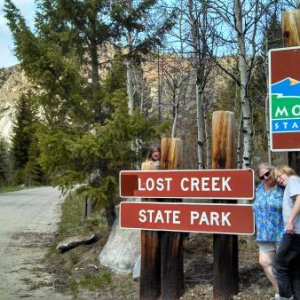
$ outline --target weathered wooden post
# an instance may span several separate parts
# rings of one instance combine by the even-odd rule
[[[233,295],[238,293],[238,237],[233,235],[228,235],[214,234],[213,239],[213,253],[214,259],[213,268],[214,276],[213,291],[214,299],[219,299],[226,300],[231,299]],[[231,169],[235,167],[234,127],[234,113],[227,111],[217,111],[213,113],[212,120],[212,169]],[[230,200],[226,203],[232,203],[236,201]]]
[[[282,25],[283,37],[284,47],[300,46],[300,9],[296,9],[291,11],[287,11],[283,13],[282,21]],[[295,170],[298,175],[300,175],[300,152],[294,151],[290,151],[292,152],[288,152],[288,162],[291,167]]]
[[[160,271],[160,236],[159,232],[155,231],[149,231],[141,230],[141,260],[140,283],[140,300],[154,300],[158,298],[161,292],[160,277],[161,272]],[[141,170],[150,170],[157,169],[160,167],[154,165],[149,162],[143,162]],[[143,201],[156,201],[156,199],[143,199]]]
[[[282,25],[283,39],[284,47],[300,46],[300,9],[296,9],[291,11],[287,11],[283,13],[282,21]],[[295,170],[298,175],[300,175],[300,151],[289,151],[288,154],[288,164]],[[299,262],[294,265],[292,270],[293,278],[293,286],[299,286],[298,277],[299,279],[300,266]],[[294,297],[297,298],[295,294]]]
[[[181,233],[174,232],[141,231],[141,265],[140,288],[140,299],[147,300],[157,299],[161,294],[161,299],[165,300],[170,299],[174,300],[179,299],[183,293],[184,287],[183,264],[183,238]],[[180,139],[174,138],[164,138],[161,142],[161,155],[160,168],[165,169],[176,169],[180,167],[182,160],[182,143]],[[142,164],[142,170],[150,170],[154,168],[150,163],[146,162]],[[157,199],[143,199],[143,201],[157,201]],[[168,202],[174,202],[177,200],[168,199]]]
[[[183,293],[184,289],[183,260],[183,235],[179,232],[161,232],[161,298],[164,300],[168,299],[173,300],[179,299]],[[182,141],[177,138],[163,138],[161,145],[161,165],[163,169],[168,169],[168,170],[180,168],[182,161]],[[167,199],[168,202],[178,202],[178,199]]]

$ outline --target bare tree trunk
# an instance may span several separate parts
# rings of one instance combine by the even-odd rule
[[[265,99],[265,116],[266,130],[267,140],[268,158],[268,163],[271,164],[272,164],[272,155],[271,148],[270,131],[270,127],[269,116],[270,118],[269,112],[270,114],[269,107],[269,93],[267,88],[267,92]],[[267,54],[268,51],[268,39],[266,39],[265,50]],[[270,73],[266,72],[267,82],[267,87],[269,86],[269,74]],[[266,62],[266,68],[268,71],[268,59],[267,57],[265,64]]]
[[[200,84],[196,83],[196,98],[197,114],[197,118],[198,138],[197,144],[198,162],[198,169],[204,169],[204,148],[205,136],[204,115],[204,108],[203,110],[204,104],[204,96],[203,91],[199,85]]]
[[[242,168],[249,168],[251,164],[252,152],[252,123],[251,110],[248,92],[249,74],[249,70],[247,64],[246,57],[245,36],[243,30],[243,24],[242,9],[241,5],[240,0],[235,0],[235,11],[237,34],[238,34],[237,38],[239,51],[239,64],[240,86],[240,91],[242,108],[243,124],[243,159]]]
[[[241,111],[238,115],[238,121],[237,140],[237,150],[236,148],[237,154],[237,168],[240,169],[242,168],[242,161],[241,157],[242,145],[242,134],[243,120],[242,113]],[[234,107],[238,107],[238,105],[240,101],[240,94],[238,85],[236,82],[235,87],[235,92]],[[238,109],[237,111],[239,111]]]
[[[173,118],[173,122],[171,134],[171,137],[174,138],[176,133],[176,129],[178,117],[179,105],[179,88],[180,87],[176,86],[174,92],[174,104],[173,102],[174,107],[173,109],[174,113]]]
[[[271,165],[272,163],[272,156],[270,142],[270,132],[269,128],[270,124],[269,119],[269,100],[268,102],[269,97],[268,92],[265,99],[265,114],[266,130],[267,138],[268,156],[268,161]]]
[[[162,120],[161,105],[162,107],[161,98],[161,72],[160,57],[160,53],[158,48],[157,64],[158,82],[158,121],[160,125],[162,121]]]
[[[238,127],[238,131],[237,150],[237,165],[238,169],[241,169],[242,167],[241,155],[242,139],[242,135],[243,119],[241,114],[240,114]]]
[[[205,69],[204,62],[200,60],[201,55],[197,55],[201,52],[203,52],[203,49],[200,49],[199,36],[198,19],[194,16],[198,14],[195,10],[194,0],[189,0],[189,16],[191,27],[191,31],[193,46],[194,53],[193,58],[193,63],[195,71],[196,77],[196,85],[195,89],[196,95],[196,99],[197,117],[196,115],[197,123],[197,147],[198,165],[198,169],[204,169],[204,151],[205,135],[204,112],[204,85],[205,87],[204,78],[204,73]]]
[[[206,112],[205,111],[204,120],[205,129],[206,143],[206,168],[209,169],[210,169],[212,164],[211,159],[211,148],[210,137],[208,131],[208,120]]]
[[[129,57],[126,61],[126,65],[127,83],[126,81],[127,86],[128,104],[128,109],[129,115],[131,115],[132,117],[134,110],[134,103],[133,84],[133,76],[132,63]],[[127,43],[128,53],[131,53],[133,47],[132,43],[133,43],[132,39],[132,35],[130,31],[127,31]],[[131,0],[127,2],[128,7],[128,11],[131,12],[132,10],[132,0]]]
[[[141,87],[141,93],[140,98],[141,96],[140,105],[140,109],[141,113],[143,111],[144,103],[144,74],[142,69]]]
[[[126,61],[126,74],[127,80],[126,82],[127,86],[128,106],[128,112],[130,116],[133,116],[134,111],[135,107],[134,99],[133,78],[133,64],[130,58],[129,57]],[[140,142],[137,138],[135,141],[131,143],[131,150],[135,153],[135,157],[137,158],[139,154],[139,146]],[[132,39],[131,32],[127,31],[127,45],[129,53],[132,51]],[[139,170],[139,165],[137,159],[136,158],[135,168],[135,169]],[[129,4],[131,7],[131,2]]]
[[[128,103],[128,107],[129,115],[131,115],[132,117],[134,110],[134,100],[133,89],[133,85],[132,68],[131,63],[132,62],[128,61],[126,63],[127,82],[127,87]]]

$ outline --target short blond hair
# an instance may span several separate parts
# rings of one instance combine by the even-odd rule
[[[294,169],[287,165],[283,165],[275,167],[273,171],[272,172],[273,177],[277,177],[278,175],[283,173],[289,176],[294,175],[296,173]]]

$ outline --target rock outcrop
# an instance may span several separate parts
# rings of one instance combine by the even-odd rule
[[[8,69],[0,69],[0,136],[9,142],[12,134],[14,115],[15,117],[15,109],[17,101],[23,93],[30,88],[29,82],[24,73],[19,66],[15,66]]]

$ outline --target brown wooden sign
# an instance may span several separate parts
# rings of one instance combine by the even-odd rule
[[[128,198],[180,198],[219,199],[253,199],[254,195],[254,173],[252,169],[236,170],[185,170],[151,171],[120,171],[120,193],[121,197]]]
[[[272,151],[300,151],[300,77],[299,73],[300,55],[300,46],[296,47],[273,49],[269,52],[269,72],[270,82],[269,86],[270,108],[270,126],[271,148]]]
[[[254,221],[252,205],[209,204],[181,203],[134,202],[122,202],[120,208],[120,224],[121,228],[170,231],[189,232],[219,233],[226,234],[245,234],[252,235],[254,232]]]

